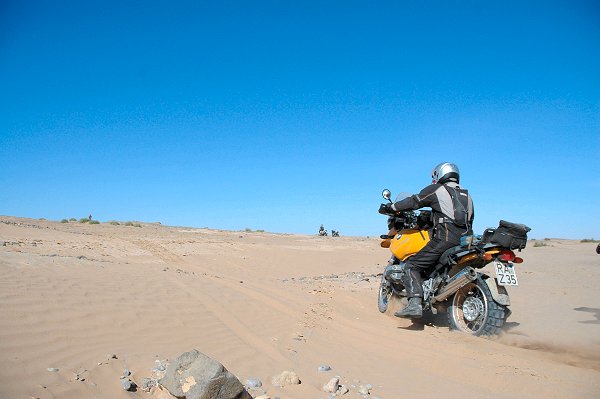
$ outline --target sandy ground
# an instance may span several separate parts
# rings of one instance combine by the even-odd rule
[[[596,244],[552,239],[543,247],[530,246],[520,254],[526,261],[517,267],[520,287],[509,287],[513,312],[502,335],[496,339],[477,338],[449,331],[444,314],[426,317],[425,323],[413,324],[376,310],[378,277],[390,254],[373,238],[343,237],[339,238],[246,232],[231,232],[145,224],[140,227],[62,223],[0,216],[0,398],[150,398],[144,391],[125,392],[118,382],[124,368],[130,369],[136,382],[149,375],[156,360],[172,359],[194,348],[220,361],[241,380],[258,377],[269,397],[313,399],[330,397],[321,388],[333,375],[347,385],[372,384],[371,398],[394,399],[405,397],[494,398],[600,398],[600,256],[595,253]],[[285,370],[295,370],[303,383],[278,389],[270,384],[271,377]],[[318,372],[319,365],[331,365],[332,371]],[[360,397],[352,391],[343,397]]]

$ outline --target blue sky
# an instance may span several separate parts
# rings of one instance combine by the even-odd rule
[[[497,225],[499,219],[529,224],[532,237],[600,238],[600,7],[596,1],[490,2],[460,1],[326,2],[240,1],[120,2],[3,1],[0,9],[0,214],[57,220],[91,214],[100,221],[121,220],[160,221],[165,224],[226,229],[262,229],[275,232],[315,233],[321,223],[346,235],[378,235],[386,231],[385,218],[377,213],[382,189],[416,192],[429,183],[431,167],[442,161],[455,162],[461,168],[463,185],[470,190],[476,204],[475,230]]]

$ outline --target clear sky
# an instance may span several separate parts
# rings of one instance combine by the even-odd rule
[[[377,214],[382,189],[416,192],[429,183],[431,168],[441,161],[455,162],[461,169],[463,186],[469,189],[475,201],[477,231],[496,225],[501,218],[533,227],[530,237],[600,238],[600,4],[596,1],[299,1],[0,1],[0,214],[57,220],[90,215],[99,220],[136,220],[174,225],[239,230],[247,228],[277,232],[316,233],[321,223],[346,235],[378,235],[386,232],[385,217]]]

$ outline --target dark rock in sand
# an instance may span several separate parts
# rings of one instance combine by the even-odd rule
[[[258,379],[254,378],[251,378],[246,380],[244,386],[248,389],[258,388],[262,386],[262,382]]]
[[[157,386],[157,382],[155,379],[146,377],[142,379],[140,386],[141,389],[146,392],[151,392],[151,390]]]
[[[169,364],[164,377],[157,382],[166,389],[173,395],[178,398],[195,399],[251,399],[251,397],[244,388],[241,382],[220,363],[196,350],[192,350],[181,355]]]
[[[136,384],[134,382],[127,378],[121,378],[120,381],[121,387],[126,391],[132,391],[136,388]]]

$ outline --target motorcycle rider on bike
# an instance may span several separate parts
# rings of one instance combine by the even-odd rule
[[[379,213],[396,213],[401,211],[414,210],[424,207],[431,207],[433,212],[433,232],[431,240],[417,253],[406,261],[403,283],[407,293],[408,305],[402,310],[395,312],[395,316],[406,318],[422,318],[422,302],[423,294],[421,273],[434,266],[441,256],[447,249],[459,245],[461,235],[470,233],[474,216],[473,202],[467,190],[459,186],[460,175],[458,167],[452,163],[443,162],[436,166],[432,172],[432,184],[424,188],[419,194],[411,196],[392,204],[381,204]]]

